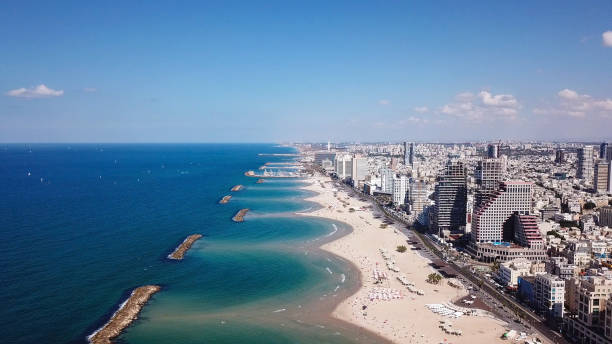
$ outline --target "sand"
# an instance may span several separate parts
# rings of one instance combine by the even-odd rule
[[[333,312],[332,316],[369,330],[397,343],[456,343],[483,344],[508,342],[499,338],[511,326],[489,314],[488,316],[465,316],[450,319],[434,313],[426,308],[426,304],[440,304],[451,302],[468,294],[467,290],[454,288],[448,285],[444,279],[439,285],[433,285],[426,282],[427,276],[435,270],[429,265],[430,261],[412,250],[399,226],[390,225],[385,228],[379,228],[384,218],[376,219],[372,210],[362,208],[371,204],[348,196],[346,192],[334,188],[328,177],[314,175],[304,189],[316,192],[316,196],[306,199],[321,204],[322,208],[303,215],[316,216],[342,221],[353,227],[353,231],[345,236],[322,246],[323,249],[349,260],[359,268],[362,275],[361,286],[357,292],[339,304]],[[378,300],[370,301],[367,294],[375,287],[393,288],[402,291],[403,299],[386,301]],[[415,284],[416,288],[424,291],[425,295],[421,296],[409,292],[395,277],[401,274]],[[395,261],[401,273],[396,273],[388,270],[380,252],[380,248],[386,249]],[[446,334],[439,326],[443,319],[452,322],[454,328],[460,330],[464,333],[460,336]],[[373,271],[378,263],[378,270],[386,272],[389,278],[382,284],[374,285]],[[407,252],[401,253],[394,251],[399,244],[408,247]],[[364,312],[362,306],[367,306]]]

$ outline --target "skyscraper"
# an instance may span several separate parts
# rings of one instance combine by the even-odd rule
[[[605,159],[607,158],[608,144],[607,142],[604,142],[600,144],[599,157],[601,159]]]
[[[411,143],[405,142],[404,143],[404,165],[409,166],[407,165],[413,166],[414,158],[414,143],[410,142]]]
[[[504,225],[509,218],[516,212],[520,215],[528,215],[531,209],[532,187],[531,183],[520,181],[510,181],[501,183],[500,187],[496,193],[484,203],[474,209],[471,237],[472,241],[477,243],[498,242],[503,240],[503,233]]]
[[[488,158],[498,158],[499,156],[499,145],[497,144],[489,144],[487,148],[487,154]]]
[[[609,163],[604,160],[599,160],[595,165],[594,170],[593,185],[595,192],[599,192],[606,193],[609,189],[609,178],[610,180],[609,171],[609,167],[610,163]]]
[[[454,162],[448,161],[446,166],[435,187],[435,201],[433,222],[432,227],[439,232],[446,230],[454,232],[461,230],[465,227],[466,223],[467,190],[466,170],[462,162]]]
[[[591,180],[593,176],[593,159],[594,153],[593,146],[584,146],[586,147],[579,148],[577,156],[578,157],[577,170],[576,174],[577,178],[582,179]]]
[[[560,164],[564,163],[565,161],[565,153],[563,150],[559,149],[557,149],[555,153],[555,163]]]
[[[504,173],[501,159],[496,159],[489,158],[478,161],[475,172],[476,183],[478,187],[475,197],[475,206],[477,206],[484,202],[498,188]]]

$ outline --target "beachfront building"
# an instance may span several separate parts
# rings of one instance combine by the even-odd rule
[[[532,262],[524,258],[517,258],[501,264],[500,263],[498,275],[500,281],[502,285],[510,287],[517,287],[519,277],[527,276],[531,275],[531,270]]]
[[[393,188],[392,192],[393,202],[395,206],[400,206],[405,204],[407,199],[409,187],[409,179],[406,175],[402,175],[398,177],[394,176],[392,180]]]
[[[336,155],[335,160],[336,174],[339,179],[344,180],[352,176],[352,156],[347,154],[343,154],[341,155]]]
[[[442,236],[444,232],[451,233],[461,232],[465,229],[466,223],[467,191],[467,181],[466,170],[462,162],[456,162],[448,161],[442,173],[438,178],[438,181],[435,187],[435,199],[434,214],[432,224],[432,229],[436,231]]]
[[[475,177],[478,188],[475,197],[475,206],[478,206],[485,202],[498,188],[500,183],[503,179],[503,164],[501,159],[493,158],[479,160],[475,170]]]
[[[409,195],[410,213],[418,219],[421,217],[424,212],[425,207],[429,204],[427,184],[422,180],[417,180],[411,179],[409,189]],[[422,220],[417,220],[421,223],[425,222]]]
[[[323,166],[323,161],[327,160],[328,161],[334,162],[335,160],[336,153],[326,151],[322,151],[320,152],[315,152],[314,155],[314,163],[319,166]]]
[[[392,194],[393,190],[393,179],[395,175],[394,171],[388,168],[381,168],[380,170],[381,182],[381,190],[383,193]]]
[[[503,233],[504,225],[515,212],[520,215],[528,215],[531,209],[532,187],[532,183],[520,181],[508,181],[502,183],[497,191],[483,204],[474,209],[471,238],[474,243],[499,242],[503,241]]]
[[[584,179],[588,181],[591,181],[593,177],[593,163],[594,151],[593,146],[584,146],[586,147],[579,148],[577,156],[578,158],[577,166],[576,177],[580,179]]]
[[[360,157],[354,156],[351,161],[352,165],[351,169],[352,173],[351,177],[353,184],[356,188],[360,182],[364,182],[366,178],[369,174],[368,160],[364,157]]]
[[[545,250],[545,245],[538,225],[536,216],[532,215],[525,215],[513,214],[514,230],[514,241],[518,244],[524,247],[528,247],[534,249]]]
[[[565,290],[565,281],[557,276],[546,274],[536,275],[535,282],[535,297],[536,309],[548,317],[555,318],[563,318],[564,312]]]

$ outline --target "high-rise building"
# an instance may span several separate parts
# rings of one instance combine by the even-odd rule
[[[425,182],[421,180],[414,180],[414,179],[410,181],[409,194],[409,202],[411,206],[411,214],[413,214],[418,217],[423,211],[428,202],[428,196],[427,187]]]
[[[602,226],[606,226],[612,228],[612,206],[605,206],[600,208],[599,209],[600,213],[599,220],[599,225]]]
[[[593,161],[594,153],[593,146],[584,146],[586,147],[579,148],[577,156],[578,157],[577,170],[576,176],[580,179],[584,179],[589,181],[592,180],[593,174]]]
[[[402,175],[398,177],[394,176],[393,181],[393,190],[392,194],[393,198],[393,202],[395,206],[404,205],[406,202],[408,193],[409,185],[409,179],[406,175]]]
[[[499,242],[503,241],[504,227],[506,223],[515,212],[520,215],[529,215],[531,209],[532,189],[532,183],[517,181],[508,181],[500,184],[500,188],[484,203],[474,209],[471,236],[472,241],[476,243]]]
[[[392,194],[393,190],[393,179],[395,174],[394,171],[388,168],[382,168],[380,169],[381,181],[381,191],[388,194]]]
[[[499,145],[497,144],[489,144],[487,148],[487,154],[488,158],[498,158],[499,156]]]
[[[323,159],[324,160],[335,161],[335,158],[336,154],[330,152],[324,151],[320,152],[315,152],[314,157],[314,163],[317,165],[322,166]]]
[[[495,192],[503,178],[503,165],[501,159],[489,158],[478,161],[475,172],[476,183],[478,187],[475,197],[475,206],[479,206],[481,204]]]
[[[555,153],[555,163],[560,164],[566,163],[565,162],[565,153],[563,150],[559,149],[557,149]]]
[[[564,312],[565,290],[565,281],[557,276],[546,274],[541,274],[536,276],[535,281],[535,294],[536,308],[541,312],[542,312],[549,317],[556,318],[563,318]]]
[[[461,231],[465,228],[466,222],[467,192],[467,187],[466,170],[462,162],[448,162],[442,174],[439,176],[438,181],[435,187],[435,200],[434,213],[432,227],[439,232],[446,230],[453,232]]]
[[[609,189],[609,183],[610,179],[609,172],[610,168],[610,163],[603,160],[599,160],[595,165],[594,170],[593,184],[595,192],[599,192],[606,193]]]
[[[343,180],[352,176],[352,158],[351,156],[347,154],[348,155],[336,155],[335,159],[336,169],[336,174],[338,178]]]
[[[354,186],[357,186],[357,183],[365,180],[367,175],[369,175],[368,163],[367,158],[363,157],[352,157],[352,175],[351,177],[353,181]]]
[[[599,157],[600,159],[604,159],[605,160],[607,158],[608,144],[607,142],[604,142],[600,144]]]
[[[414,160],[414,143],[410,142],[411,143],[405,142],[404,143],[404,165],[409,166],[407,165],[413,166]]]

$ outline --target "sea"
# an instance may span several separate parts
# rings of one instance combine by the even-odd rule
[[[303,215],[318,206],[305,200],[311,193],[300,188],[306,182],[301,179],[267,178],[263,184],[243,174],[248,170],[259,172],[258,168],[268,162],[292,162],[296,157],[271,155],[296,153],[295,148],[271,144],[1,144],[0,153],[0,341],[4,343],[87,343],[87,336],[102,326],[136,287],[148,284],[159,284],[163,289],[153,296],[135,321],[113,342],[120,343],[373,343],[382,341],[369,332],[330,317],[331,309],[357,289],[360,273],[351,263],[318,248],[321,244],[346,234],[352,229],[344,223]],[[203,234],[181,261],[172,261],[166,258],[189,234]],[[242,223],[232,222],[232,216],[241,208],[251,209]],[[238,184],[246,186],[242,191],[232,193],[229,189]],[[221,197],[234,195],[228,204],[218,204]]]

